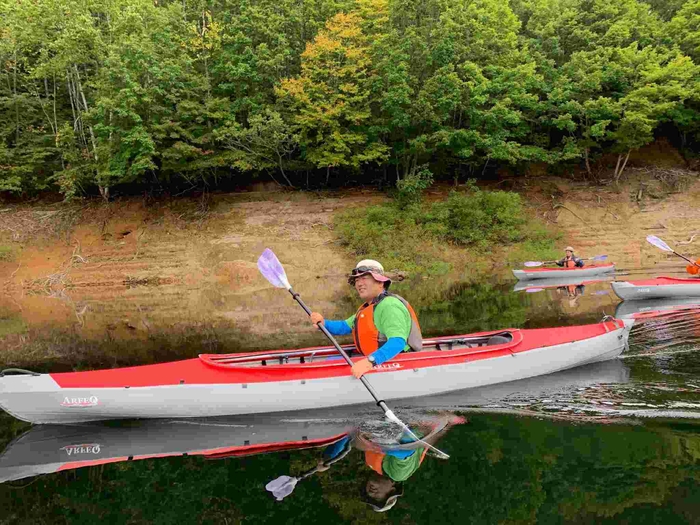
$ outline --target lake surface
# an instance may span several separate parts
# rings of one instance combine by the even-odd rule
[[[503,278],[475,285],[455,283],[439,288],[402,282],[395,288],[415,304],[426,336],[443,335],[512,327],[537,328],[598,322],[605,315],[636,318],[626,353],[619,359],[531,379],[392,404],[399,415],[451,457],[443,459],[414,442],[380,417],[373,405],[242,418],[164,422],[124,422],[74,427],[32,427],[3,413],[0,417],[0,509],[0,523],[259,523],[263,522],[350,523],[700,523],[700,305],[689,301],[620,303],[607,281],[557,287],[535,284],[528,290],[513,290],[516,281]],[[80,348],[71,363],[71,353],[41,354],[32,368],[44,370],[135,364],[196,355],[206,340],[215,351],[292,345],[300,340],[270,336],[248,339],[191,327],[179,346],[144,338],[141,351],[122,352],[123,348],[139,346],[138,339],[93,339],[55,324],[31,335]],[[264,486],[279,477],[305,475],[280,502]],[[357,301],[350,293],[337,296],[338,316],[352,313]],[[393,479],[374,473],[377,463],[390,462]],[[323,343],[319,336],[310,332],[300,339],[306,344]],[[388,499],[397,503],[381,514],[373,509]],[[643,278],[648,272],[632,269],[617,274]],[[239,301],[254,310],[255,301],[250,296]],[[285,296],[277,307],[295,308]],[[277,325],[274,316],[267,321],[271,331]]]

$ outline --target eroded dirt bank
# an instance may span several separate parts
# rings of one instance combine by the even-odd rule
[[[148,361],[206,352],[310,344],[320,340],[303,315],[284,292],[272,288],[258,273],[254,262],[265,247],[272,247],[284,263],[294,285],[310,305],[330,316],[347,314],[353,307],[344,275],[356,259],[338,244],[332,230],[333,215],[348,207],[380,202],[385,196],[373,191],[354,191],[337,194],[270,192],[212,195],[205,198],[152,203],[134,199],[109,203],[0,205],[0,319],[1,363],[16,366],[45,361],[93,364],[102,346],[110,346],[105,362]],[[554,225],[560,231],[562,244],[573,244],[581,255],[606,254],[622,268],[632,271],[652,267],[660,273],[682,270],[682,262],[668,257],[643,241],[647,234],[654,233],[687,252],[700,257],[700,181],[689,171],[672,180],[646,169],[631,170],[621,184],[593,185],[561,178],[533,177],[514,181],[513,189],[523,194],[529,211]],[[491,255],[492,273],[508,276],[498,251]],[[454,262],[460,265],[459,252]]]

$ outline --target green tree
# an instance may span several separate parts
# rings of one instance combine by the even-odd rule
[[[367,45],[367,37],[362,33],[360,16],[355,13],[346,14],[340,13],[332,18],[302,54],[302,69],[299,77],[282,80],[277,92],[292,121],[299,131],[299,139],[304,158],[318,168],[348,166],[356,168],[365,163],[380,162],[386,158],[388,148],[373,136],[368,128],[371,115],[370,85],[371,65]]]

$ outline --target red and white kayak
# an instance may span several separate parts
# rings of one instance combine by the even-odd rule
[[[615,264],[602,264],[596,265],[585,266],[581,268],[533,268],[516,269],[512,270],[515,277],[520,280],[546,279],[557,278],[555,279],[566,278],[588,278],[593,276],[597,276],[615,271]]]
[[[350,369],[332,347],[318,347],[302,350],[220,355],[201,355],[197,358],[161,364],[84,372],[37,374],[19,371],[5,371],[0,378],[0,407],[19,419],[36,423],[62,423],[131,418],[178,418],[278,412],[364,403],[369,396],[363,385],[351,375]],[[537,329],[513,329],[459,336],[443,337],[426,341],[423,351],[402,354],[369,372],[368,377],[377,391],[387,400],[423,396],[532,377],[616,357],[624,350],[631,325],[613,318],[607,321],[591,325]]]
[[[616,281],[612,283],[612,288],[619,297],[624,300],[633,300],[657,298],[684,297],[700,297],[700,279],[696,278],[686,278],[658,277],[653,279],[630,281]]]

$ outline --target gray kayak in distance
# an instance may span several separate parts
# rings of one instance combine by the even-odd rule
[[[575,278],[586,279],[595,276],[603,275],[615,271],[615,264],[603,264],[586,266],[580,268],[537,268],[515,269],[511,271],[518,280],[537,280],[552,279]]]
[[[616,294],[623,300],[639,300],[665,298],[700,298],[700,278],[686,278],[658,277],[653,279],[629,281],[614,281],[611,285]]]

